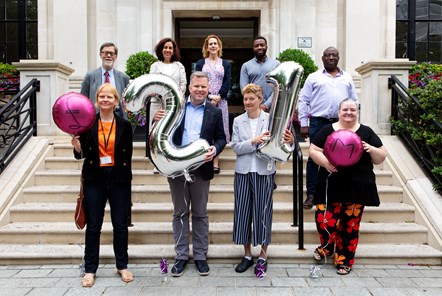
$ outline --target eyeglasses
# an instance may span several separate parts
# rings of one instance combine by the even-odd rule
[[[110,57],[116,56],[116,53],[115,52],[105,51],[101,51],[101,55],[102,54],[105,56],[112,56]]]

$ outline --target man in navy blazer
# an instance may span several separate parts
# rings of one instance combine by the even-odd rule
[[[176,260],[171,270],[172,276],[181,276],[187,264],[189,256],[189,209],[192,213],[192,234],[193,258],[199,275],[204,276],[209,274],[210,270],[206,260],[209,242],[208,237],[209,226],[207,208],[210,180],[214,177],[213,166],[213,159],[221,153],[226,144],[226,139],[223,125],[221,109],[214,106],[207,100],[208,92],[208,77],[207,73],[196,71],[191,75],[189,89],[190,95],[186,101],[184,118],[173,135],[173,142],[178,146],[184,146],[201,138],[207,140],[210,146],[209,151],[205,155],[205,163],[195,170],[191,172],[192,182],[187,182],[184,176],[173,178],[168,178],[173,204],[173,233],[175,242]],[[159,110],[153,119],[158,120],[165,115],[165,110]]]
[[[127,119],[127,114],[122,107],[121,103],[122,99],[122,94],[129,83],[129,76],[122,72],[113,68],[118,55],[118,48],[114,43],[106,42],[100,46],[100,57],[102,61],[102,66],[94,70],[90,71],[86,74],[81,86],[81,93],[89,98],[95,105],[96,93],[98,88],[108,79],[109,83],[116,87],[119,97],[120,104],[117,108],[116,113],[121,117]]]

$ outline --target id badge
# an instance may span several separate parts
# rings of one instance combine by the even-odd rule
[[[112,162],[112,160],[110,156],[104,156],[100,158],[100,163],[103,164],[111,164]]]

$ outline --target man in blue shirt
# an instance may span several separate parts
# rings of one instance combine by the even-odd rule
[[[338,115],[339,103],[344,99],[349,98],[357,101],[357,97],[356,90],[351,75],[338,67],[339,57],[339,51],[333,47],[329,47],[323,51],[322,61],[325,67],[313,73],[308,76],[302,89],[299,96],[298,107],[298,114],[301,127],[300,134],[303,138],[309,137],[310,143],[318,131],[324,126],[332,123],[338,121]],[[307,188],[307,197],[303,207],[310,210],[313,206],[313,198],[315,191],[318,172],[318,165],[310,158],[308,158],[306,170]]]
[[[271,106],[273,95],[273,86],[267,84],[266,79],[266,75],[280,64],[280,62],[274,59],[267,56],[266,53],[268,48],[267,41],[264,37],[260,36],[255,38],[253,42],[253,46],[254,58],[248,61],[242,65],[240,75],[240,84],[241,90],[248,84],[252,83],[260,85],[263,89],[263,94],[264,96],[263,101],[260,107],[264,111],[268,112]]]
[[[173,135],[173,142],[178,146],[184,146],[201,138],[207,140],[210,146],[209,151],[205,155],[205,163],[191,173],[193,181],[188,183],[184,176],[168,179],[169,186],[171,191],[173,206],[173,233],[175,242],[176,260],[171,270],[172,276],[181,276],[184,272],[189,256],[189,208],[192,213],[192,232],[193,258],[199,275],[204,276],[209,274],[210,270],[206,260],[209,242],[208,237],[209,226],[207,208],[210,180],[214,178],[213,159],[221,153],[226,144],[226,137],[224,131],[221,109],[214,106],[207,101],[208,93],[208,77],[207,73],[196,71],[190,77],[189,96],[186,102],[184,118]],[[158,110],[153,118],[157,121],[165,115],[165,110]]]

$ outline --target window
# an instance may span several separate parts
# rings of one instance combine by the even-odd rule
[[[425,62],[442,63],[442,0],[396,0],[396,58],[407,58],[421,62]]]
[[[1,59],[0,61],[6,63],[17,62],[21,59],[38,59],[38,45],[37,22],[37,0],[0,0],[0,51]]]

